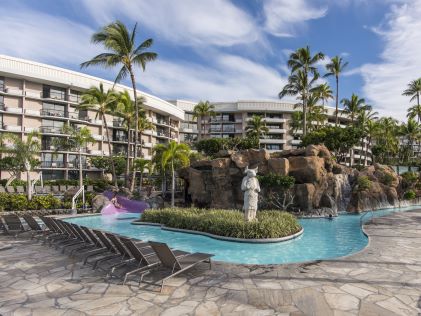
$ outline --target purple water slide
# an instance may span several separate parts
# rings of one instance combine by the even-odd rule
[[[144,213],[142,212],[150,206],[145,202],[141,201],[131,200],[123,196],[117,195],[117,203],[122,206],[121,207],[117,207],[111,203],[102,209],[101,213],[104,214],[129,213]],[[105,196],[110,200],[114,197],[114,193],[110,191],[107,191],[102,194]]]

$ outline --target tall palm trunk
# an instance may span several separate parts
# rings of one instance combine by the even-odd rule
[[[171,201],[171,207],[174,208],[175,204],[175,173],[174,166],[174,162],[173,159],[171,163],[172,179],[172,184]]]
[[[114,184],[117,188],[118,185],[117,182],[117,178],[115,168],[111,146],[111,139],[110,141],[108,126],[105,114],[102,115],[102,116],[106,133],[108,146],[109,152],[109,157],[111,165],[112,171],[112,176]]]
[[[336,105],[335,122],[335,127],[337,127],[339,122],[338,119],[338,103],[339,99],[338,101],[339,95],[339,77],[336,75]]]
[[[201,140],[202,136],[202,118],[200,115],[198,118],[198,140]]]
[[[126,157],[126,162],[125,181],[125,185],[127,189],[129,187],[130,177],[130,157],[131,145],[130,126],[129,122],[128,122],[127,137],[127,144],[128,144],[127,148]]]
[[[303,136],[306,136],[307,130],[307,111],[306,96],[303,96]]]
[[[134,157],[133,161],[137,160],[138,154],[138,150],[137,146],[139,141],[139,125],[139,107],[137,101],[137,94],[135,78],[134,74],[130,65],[128,68],[130,75],[133,90],[134,94],[135,110],[135,125],[134,146]],[[136,169],[135,171],[133,167],[132,177],[130,187],[130,191],[132,192],[134,191],[136,175]]]

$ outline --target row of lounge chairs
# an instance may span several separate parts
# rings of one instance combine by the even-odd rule
[[[211,262],[212,254],[200,253],[191,253],[169,248],[167,244],[153,241],[146,242],[121,236],[108,232],[89,228],[50,217],[40,217],[46,228],[43,228],[31,215],[22,215],[30,229],[25,229],[18,215],[5,215],[3,218],[6,230],[18,234],[25,232],[30,233],[32,238],[37,238],[69,255],[78,258],[85,265],[91,265],[93,269],[101,269],[107,272],[107,277],[121,277],[124,285],[130,277],[139,276],[139,285],[142,283],[158,285],[162,291],[165,281],[201,263],[208,262],[211,269]],[[158,275],[159,279],[152,282],[147,281],[143,278],[148,275]],[[123,274],[116,273],[124,268]]]
[[[44,186],[35,186],[35,193],[39,195],[49,194],[58,195],[62,195],[68,190],[75,188],[75,186],[67,185],[55,185],[49,186],[51,185],[48,185]],[[23,194],[26,192],[25,188],[22,186],[15,186],[17,187],[9,186],[6,187],[0,186],[0,193],[8,193],[15,194],[13,193]],[[86,185],[86,191],[89,192],[94,192],[94,188],[92,185],[88,185],[87,187]]]

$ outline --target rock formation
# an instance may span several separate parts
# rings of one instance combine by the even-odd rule
[[[398,197],[403,193],[399,191],[401,178],[389,167],[377,164],[365,168],[361,171],[337,164],[328,149],[322,145],[310,145],[305,148],[284,151],[271,154],[265,150],[245,150],[237,152],[221,151],[216,159],[210,160],[197,161],[190,166],[179,171],[179,176],[185,180],[187,200],[200,207],[222,208],[229,209],[241,209],[243,204],[243,195],[240,189],[243,172],[246,166],[258,167],[259,174],[275,173],[281,175],[288,175],[295,178],[294,193],[295,197],[292,209],[307,214],[325,215],[329,214],[336,215],[338,211],[360,212],[362,211],[398,205]],[[363,191],[358,186],[358,177],[367,177],[370,181],[371,185]]]

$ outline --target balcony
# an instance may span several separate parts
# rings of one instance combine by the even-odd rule
[[[61,101],[66,101],[66,93],[63,91],[47,90],[42,93],[42,98],[49,99],[51,99]]]
[[[89,119],[89,121],[93,124],[95,124],[102,125],[103,121],[102,120],[94,119]]]
[[[297,145],[301,144],[301,140],[299,139],[295,139],[291,140],[291,142],[292,145]]]
[[[282,134],[286,133],[286,130],[284,129],[278,128],[268,127],[269,130],[268,133],[278,134]]]
[[[68,97],[68,101],[71,102],[76,103],[80,103],[81,99],[81,96],[79,95],[74,95],[70,94]]]
[[[122,127],[120,128],[124,127],[124,122],[121,120],[113,120],[113,127]]]
[[[101,135],[96,134],[92,134],[92,138],[98,141],[103,141],[103,136]]]
[[[29,98],[34,98],[38,99],[41,98],[41,93],[39,92],[26,90],[25,92],[25,96]]]
[[[10,107],[6,107],[5,110],[7,112],[15,114],[21,114],[23,113],[23,109],[21,108]]]
[[[260,143],[263,144],[282,144],[286,143],[286,140],[282,139],[278,139],[262,138],[264,139],[260,139]]]
[[[148,148],[150,148],[154,145],[150,142],[144,142],[143,141],[142,146]]]
[[[40,129],[42,133],[61,134],[64,134],[62,130],[62,127],[46,126],[41,126],[41,129]]]
[[[42,161],[41,164],[41,168],[63,168],[65,167],[65,163],[62,161]]]
[[[156,124],[169,126],[170,125],[169,121],[160,119],[157,119],[156,122]]]
[[[12,88],[6,87],[4,90],[6,93],[18,96],[23,96],[23,90],[16,88]]]
[[[5,111],[5,107],[4,103],[0,103],[0,111]]]
[[[102,151],[101,150],[89,149],[88,152],[89,154],[94,155],[100,156],[102,155]]]
[[[24,127],[25,132],[29,133],[33,132],[37,132],[40,130],[36,127]]]
[[[127,136],[115,136],[111,139],[115,142],[128,142],[128,140]]]
[[[159,137],[171,138],[170,137],[170,136],[168,132],[158,131],[156,136]]]
[[[39,116],[41,115],[39,110],[27,109],[25,109],[25,114],[29,116]]]
[[[44,109],[40,112],[42,116],[56,117],[63,118],[67,116],[69,116],[63,111],[52,110],[46,109]]]
[[[222,129],[220,128],[218,129],[210,129],[208,130],[210,134],[211,133],[221,133],[222,131]]]
[[[286,121],[286,119],[282,118],[276,118],[264,117],[264,121],[272,123],[285,123]]]
[[[4,125],[4,129],[8,131],[15,132],[21,132],[22,130],[23,129],[19,126],[11,125]]]

